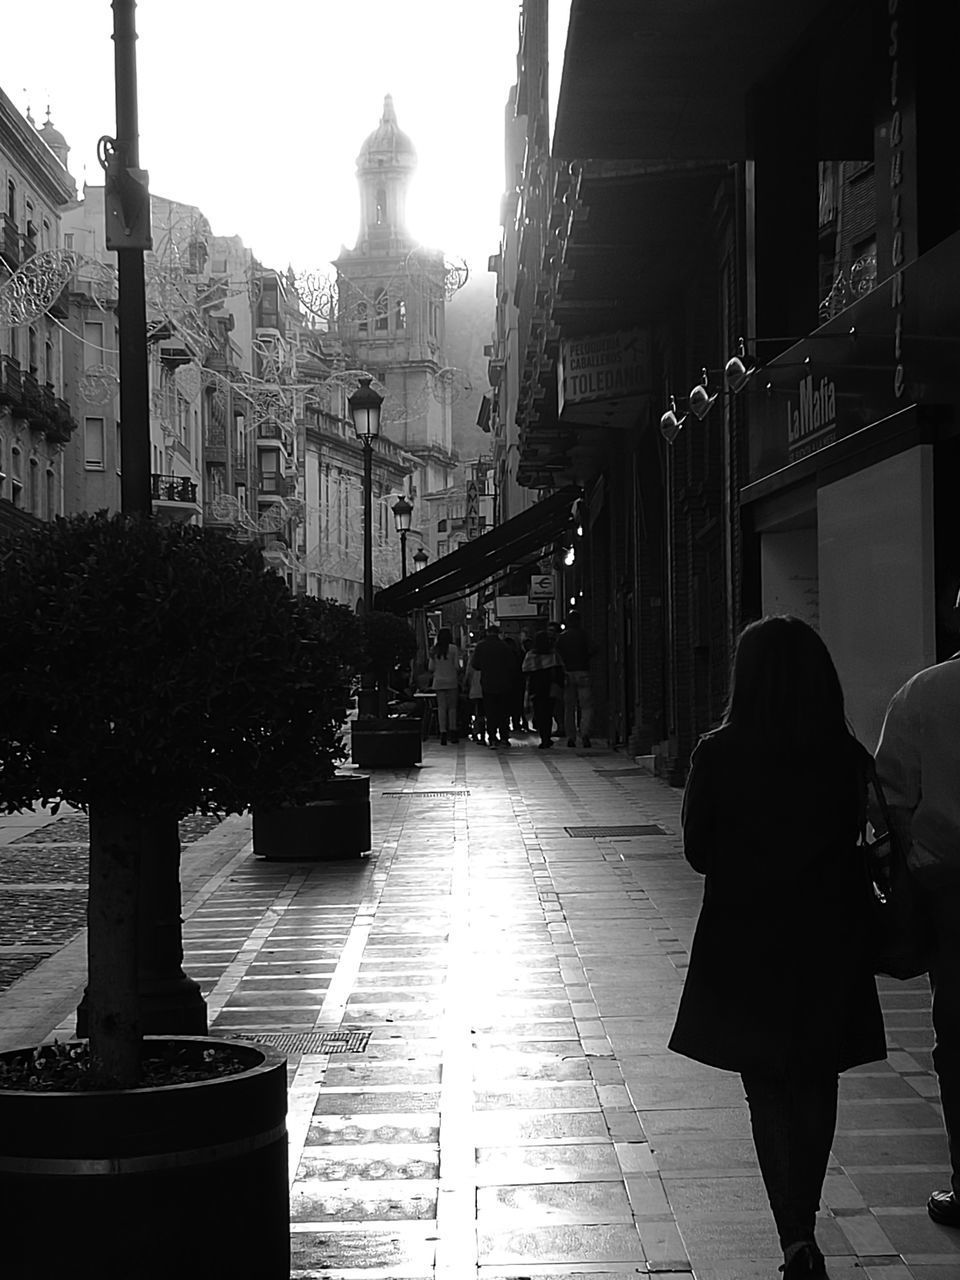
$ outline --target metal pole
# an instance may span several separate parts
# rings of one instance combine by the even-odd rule
[[[372,611],[373,603],[372,533],[372,441],[364,437],[364,468],[363,489],[364,511],[364,554],[363,575],[364,607],[365,612]]]
[[[407,530],[400,530],[401,550],[401,576],[403,580],[407,575],[406,550],[406,546]]]
[[[121,439],[121,508],[124,513],[149,515],[152,511],[149,410],[146,333],[146,311],[143,248],[118,248],[118,312]],[[114,23],[117,149],[123,168],[139,168],[139,149],[136,59],[135,0],[112,0]]]

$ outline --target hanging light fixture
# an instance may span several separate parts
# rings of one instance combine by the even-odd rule
[[[717,393],[710,395],[708,389],[708,377],[707,368],[703,367],[701,381],[692,388],[689,397],[689,404],[690,410],[698,420],[702,420],[710,410],[717,398]]]
[[[665,441],[669,444],[673,443],[683,426],[686,419],[686,415],[678,419],[676,412],[676,404],[675,397],[670,396],[670,407],[660,418],[660,432]]]

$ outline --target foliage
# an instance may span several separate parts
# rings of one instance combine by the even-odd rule
[[[59,800],[80,806],[117,804],[136,815],[240,812],[256,803],[275,805],[304,797],[314,779],[329,776],[346,753],[342,741],[351,673],[349,658],[360,648],[360,630],[352,612],[333,602],[291,597],[282,579],[264,567],[260,551],[216,530],[101,513],[55,521],[19,534],[0,549],[0,811],[13,811]]]
[[[85,1041],[62,1042],[55,1039],[53,1043],[0,1055],[0,1090],[40,1092],[79,1092],[90,1088],[94,1067],[89,1043]],[[177,1085],[241,1073],[250,1067],[249,1054],[241,1052],[233,1045],[198,1046],[189,1042],[170,1041],[151,1044],[143,1057],[139,1083],[141,1087]]]
[[[417,645],[415,633],[406,620],[398,615],[384,611],[370,611],[360,617],[362,636],[362,665],[377,672],[388,672],[396,666],[410,661],[416,654]]]

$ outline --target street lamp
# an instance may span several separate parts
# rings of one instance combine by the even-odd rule
[[[401,551],[401,577],[406,578],[406,538],[411,526],[413,506],[402,494],[393,505],[392,510],[395,520],[395,527],[400,537]]]
[[[413,556],[413,560],[416,570],[421,570],[425,568],[429,559],[429,555],[422,546]]]
[[[364,453],[363,495],[364,507],[364,522],[363,599],[365,612],[372,611],[373,601],[372,540],[372,454],[373,440],[379,435],[380,415],[383,397],[371,388],[371,376],[360,376],[358,389],[347,400],[356,433],[363,445]]]

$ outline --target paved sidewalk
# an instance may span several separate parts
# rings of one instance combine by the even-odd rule
[[[654,1273],[710,1280],[774,1280],[780,1256],[753,1154],[740,1079],[678,1058],[665,1050],[703,884],[679,854],[679,794],[612,751],[536,751],[533,737],[507,751],[428,742],[422,768],[373,773],[374,853],[369,859],[323,863],[269,863],[252,858],[246,820],[233,818],[193,846],[185,863],[185,931],[188,969],[203,984],[215,1033],[284,1037],[289,1054],[293,1277],[306,1279],[605,1277]],[[883,984],[891,1058],[842,1077],[840,1120],[818,1233],[834,1280],[956,1280],[960,1275],[960,1234],[933,1225],[923,1209],[928,1192],[947,1181],[946,1155],[930,1062],[929,994],[923,982]],[[60,963],[59,1007],[49,998],[44,1033],[71,1030],[63,1002],[78,995],[83,973],[57,954],[0,996],[0,1029],[12,1014],[24,1027],[23,995]],[[32,1027],[44,1018],[34,1002]]]

